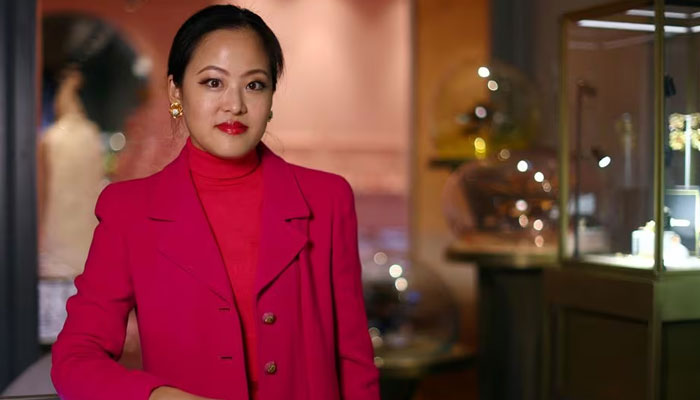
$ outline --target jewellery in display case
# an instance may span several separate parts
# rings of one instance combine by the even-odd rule
[[[669,116],[669,145],[673,150],[680,151],[685,149],[687,145],[700,151],[700,113],[685,114],[675,113]]]
[[[685,128],[684,130],[685,122],[685,118],[683,114],[674,113],[669,116],[669,127],[670,131],[669,136],[669,146],[674,150],[678,151],[682,150],[685,146]]]
[[[648,257],[650,258],[654,256],[655,244],[655,223],[653,220],[648,222],[643,226],[632,232],[632,249],[631,254],[637,256]],[[684,260],[688,258],[690,254],[688,248],[683,245],[681,236],[677,233],[671,230],[665,230],[663,233],[663,242],[664,260],[669,261],[673,261]]]
[[[684,152],[684,186],[687,187],[691,185],[692,155],[692,149],[700,150],[700,113],[684,114],[674,113],[669,116],[669,145],[672,150]]]
[[[646,257],[654,257],[655,226],[654,221],[649,221],[646,225],[632,232],[632,249],[631,254]],[[666,230],[664,233],[664,259],[683,259],[689,257],[689,250],[682,244],[680,235],[675,232]]]
[[[696,150],[700,150],[700,113],[694,113],[690,115],[691,142],[692,147],[696,149]]]
[[[700,191],[696,188],[687,188],[683,189],[670,189],[666,190],[664,213],[663,252],[666,267],[698,268],[697,263],[692,261],[694,257],[699,255],[700,243],[699,239],[700,235],[696,222],[700,208]],[[631,255],[651,258],[654,254],[656,228],[654,220],[648,222],[643,226],[632,232]]]

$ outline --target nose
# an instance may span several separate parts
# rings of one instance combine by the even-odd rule
[[[242,92],[236,88],[232,88],[227,91],[225,98],[223,99],[224,103],[223,107],[225,111],[230,112],[235,115],[245,114],[247,110],[244,97]]]

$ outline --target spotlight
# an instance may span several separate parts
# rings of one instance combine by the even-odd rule
[[[594,158],[598,165],[601,169],[608,167],[611,163],[612,162],[612,158],[604,152],[598,147],[594,147],[590,150]]]

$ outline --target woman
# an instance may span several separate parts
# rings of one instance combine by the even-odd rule
[[[95,210],[99,220],[84,273],[76,279],[77,294],[68,301],[68,319],[53,349],[52,378],[59,394],[66,399],[296,399],[301,400],[378,399],[378,374],[373,362],[362,297],[356,223],[352,191],[346,181],[337,176],[288,164],[259,142],[271,117],[272,98],[283,67],[282,51],[276,37],[256,13],[230,5],[217,5],[201,10],[186,21],[175,36],[167,64],[171,116],[183,122],[190,136],[180,155],[160,172],[147,178],[113,184],[103,190]],[[132,308],[137,312],[144,370],[127,370],[117,363],[124,342],[127,315]]]

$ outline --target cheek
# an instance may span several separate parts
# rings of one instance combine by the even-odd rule
[[[198,125],[206,123],[208,124],[215,114],[217,107],[216,100],[202,96],[198,97],[194,96],[187,99],[186,104],[182,104],[184,108],[186,105],[185,115],[190,117],[189,119],[192,125]]]
[[[189,116],[193,125],[196,121],[210,119],[211,110],[215,107],[218,97],[212,93],[208,92],[200,85],[192,79],[186,79],[183,91],[183,106],[186,116]]]
[[[267,121],[268,116],[271,109],[272,103],[272,99],[267,97],[261,97],[257,98],[250,102],[249,111],[255,114],[256,119]]]

